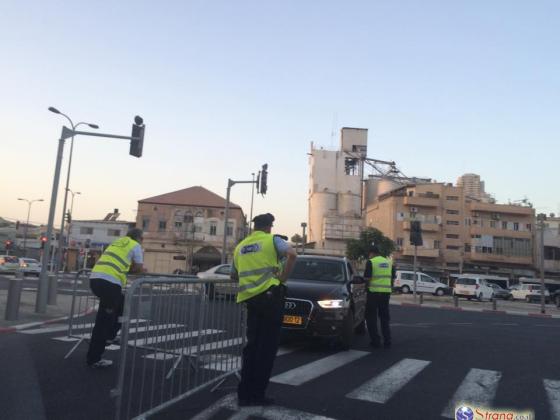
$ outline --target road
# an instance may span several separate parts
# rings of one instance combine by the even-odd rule
[[[276,406],[267,408],[237,408],[233,394],[235,379],[230,379],[216,392],[203,391],[177,404],[155,418],[186,419],[266,418],[337,419],[438,419],[451,418],[455,402],[464,398],[475,405],[533,411],[538,419],[560,418],[558,395],[560,387],[560,368],[557,350],[560,345],[560,320],[482,313],[458,312],[424,308],[392,307],[393,349],[370,349],[366,336],[357,336],[351,351],[345,352],[319,342],[295,342],[284,344],[275,364],[270,392],[276,399]],[[64,355],[74,343],[62,340],[65,335],[64,325],[50,325],[46,328],[0,336],[0,354],[9,355],[0,359],[0,376],[4,385],[0,400],[8,419],[40,418],[53,419],[104,419],[113,416],[113,403],[108,395],[115,383],[115,370],[102,371],[89,369],[83,364],[87,345],[81,345],[69,359],[63,360]],[[107,352],[108,357],[118,362],[118,347]]]

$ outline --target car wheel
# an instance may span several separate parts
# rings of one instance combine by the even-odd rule
[[[477,299],[479,302],[483,300],[483,295],[484,294],[480,293],[477,298]]]
[[[358,326],[356,326],[354,331],[355,331],[356,334],[361,335],[365,334],[366,330],[365,320],[362,320]]]
[[[530,296],[526,296],[526,299],[525,299],[527,303],[530,303],[531,301],[531,297]]]
[[[444,294],[444,290],[440,288],[438,288],[435,293],[436,296],[443,296]]]
[[[349,311],[348,315],[344,322],[343,329],[340,336],[340,343],[343,350],[348,350],[351,346],[353,341],[354,333],[354,316],[353,311]]]
[[[410,289],[409,287],[405,285],[406,286],[401,287],[403,288],[401,289],[403,294],[407,294],[410,293]]]

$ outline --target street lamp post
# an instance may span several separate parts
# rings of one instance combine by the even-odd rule
[[[545,270],[544,263],[544,237],[546,225],[546,214],[541,213],[537,215],[537,219],[539,223],[540,233],[540,237],[539,252],[540,256],[539,260],[540,270],[541,292],[540,296],[541,298],[541,313],[545,314],[545,285],[544,274]]]
[[[26,251],[26,245],[28,230],[30,214],[31,206],[33,202],[40,202],[44,201],[43,199],[27,200],[29,199],[22,198],[18,198],[19,201],[26,201],[28,204],[28,210],[26,224],[24,232],[24,242],[23,246],[24,250],[23,250],[25,258],[27,256]]]
[[[70,208],[70,214],[71,218],[68,221],[67,234],[66,236],[68,244],[70,243],[71,227],[71,226],[73,219],[73,207],[75,195],[81,195],[81,192],[75,192],[70,189],[67,190],[69,191],[72,196]],[[63,269],[63,273],[65,271],[68,265],[68,246],[67,248],[66,263],[62,265]]]
[[[305,253],[306,235],[306,230],[307,224],[306,222],[302,222],[301,224],[302,230],[302,255],[306,254]]]
[[[57,250],[57,255],[54,266],[54,272],[58,274],[58,270],[62,255],[61,250],[64,248],[66,241],[64,233],[65,218],[69,188],[69,183],[71,171],[73,148],[74,136],[71,137],[68,167],[63,207],[59,243]],[[74,132],[79,125],[86,125],[94,129],[98,129],[99,125],[85,122],[80,122],[75,125],[68,116],[57,109],[53,107],[49,107],[48,110],[53,113],[62,115],[68,120]]]

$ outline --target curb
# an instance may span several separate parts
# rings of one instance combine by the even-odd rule
[[[0,334],[5,333],[11,333],[36,327],[42,327],[40,326],[56,323],[67,320],[71,317],[68,316],[61,317],[53,318],[43,321],[39,321],[35,322],[16,325],[9,327],[0,327]],[[76,318],[89,315],[95,311],[95,308],[90,308],[79,314],[74,315],[74,318]]]
[[[402,302],[394,301],[389,304],[396,306],[420,308],[439,309],[461,312],[470,312],[489,313],[501,315],[509,315],[551,319],[560,319],[560,315],[556,315],[545,313],[546,314],[529,312],[505,310],[496,310],[481,308],[469,308],[457,307],[449,305],[418,304],[407,302]]]

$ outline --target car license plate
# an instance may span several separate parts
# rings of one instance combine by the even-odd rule
[[[300,316],[294,316],[284,315],[283,319],[283,323],[287,324],[291,324],[300,325],[303,323],[302,317]]]

